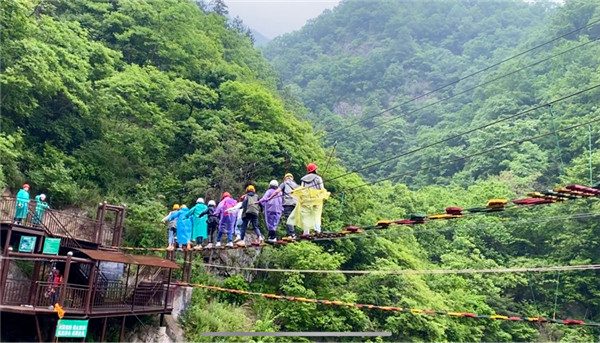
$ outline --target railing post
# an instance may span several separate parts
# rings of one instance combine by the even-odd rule
[[[102,332],[101,335],[100,342],[105,342],[105,336],[106,332],[107,322],[108,317],[104,317],[103,324]]]
[[[188,253],[187,249],[184,249],[183,254],[183,260],[182,271],[181,280],[184,282],[186,282],[187,278],[187,267]]]
[[[169,273],[168,277],[167,286],[165,294],[165,300],[164,309],[166,313],[168,307],[168,303],[170,291],[170,285],[172,277],[172,270],[173,269],[169,268]]]
[[[97,242],[99,245],[103,245],[103,226],[106,210],[106,202],[102,202],[104,203],[100,203],[98,209],[96,219],[97,224],[98,228],[97,233]]]
[[[29,305],[33,305],[33,299],[35,292],[37,289],[37,278],[39,277],[40,265],[40,261],[35,261],[34,263],[34,267],[32,275],[32,281],[31,279],[30,289],[28,297],[28,303]]]
[[[136,276],[135,281],[134,288],[132,296],[132,311],[133,311],[135,303],[137,286],[138,282],[138,278],[139,274],[140,265],[137,265],[136,272]]]
[[[4,294],[6,286],[8,271],[10,262],[9,257],[11,251],[12,253],[12,247],[8,246],[4,253],[2,264],[2,271],[0,277],[0,303],[4,304]],[[10,234],[10,229],[8,234],[9,236]]]
[[[10,246],[10,241],[12,233],[12,226],[13,225],[9,226],[9,229],[7,233],[6,240],[5,244],[3,248],[3,255],[7,256],[7,253]]]
[[[73,252],[69,251],[67,254],[67,256],[64,275],[63,280],[63,282],[61,286],[61,293],[59,297],[59,304],[64,307],[64,302],[66,294],[66,286],[68,282],[69,275],[71,266],[71,259],[73,255]]]
[[[192,250],[190,253],[190,257],[188,267],[187,283],[191,283],[191,278],[193,265],[194,253]]]
[[[96,269],[96,265],[97,264],[93,263],[90,268],[90,271],[88,277],[88,287],[85,302],[85,313],[89,315],[91,311],[90,303],[93,291],[94,281]]]

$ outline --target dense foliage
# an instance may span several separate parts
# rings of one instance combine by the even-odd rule
[[[561,149],[557,151],[554,136],[550,135],[532,141],[453,163],[442,164],[454,158],[471,155],[482,150],[590,120],[598,116],[597,100],[600,91],[596,89],[554,104],[551,116],[548,108],[541,108],[518,117],[401,158],[392,158],[400,153],[432,143],[599,84],[600,49],[597,43],[578,46],[600,38],[600,6],[594,1],[567,1],[562,8],[547,2],[497,1],[475,2],[465,1],[413,2],[348,0],[309,23],[300,31],[277,38],[265,48],[265,55],[279,71],[289,92],[299,96],[312,111],[312,118],[319,127],[329,133],[326,140],[330,145],[337,141],[337,150],[343,164],[352,170],[386,159],[393,160],[362,171],[363,176],[372,180],[444,164],[421,173],[412,173],[395,180],[419,187],[433,183],[446,184],[453,182],[466,186],[475,180],[508,171],[544,186],[556,182],[561,160],[566,164],[584,154],[588,142],[584,127],[559,133]],[[585,28],[489,69],[496,63],[581,27]],[[592,132],[595,142],[599,139],[598,125],[593,125]],[[600,159],[594,162],[595,173],[600,172]]]
[[[33,192],[47,192],[53,207],[93,207],[100,199],[128,204],[125,244],[140,246],[165,245],[166,233],[159,221],[173,202],[192,204],[196,197],[217,198],[224,189],[237,195],[248,182],[255,181],[259,190],[288,170],[300,176],[307,161],[317,161],[333,195],[324,208],[324,227],[334,231],[348,224],[372,224],[379,219],[399,219],[416,212],[439,213],[447,206],[476,207],[495,197],[514,198],[540,185],[549,187],[558,182],[588,182],[587,132],[581,130],[560,133],[562,168],[553,136],[410,176],[406,184],[385,182],[348,192],[344,190],[364,183],[358,175],[326,180],[351,169],[445,137],[598,83],[599,46],[592,43],[511,77],[499,80],[363,133],[357,133],[405,112],[427,105],[535,61],[600,37],[597,25],[440,92],[325,139],[339,142],[332,162],[313,126],[331,131],[463,77],[483,67],[598,18],[600,6],[590,1],[571,1],[560,7],[516,2],[429,2],[347,1],[311,22],[302,31],[276,39],[265,51],[284,81],[255,48],[240,22],[228,24],[224,4],[172,0],[74,1],[1,1],[1,154],[0,183],[14,191],[24,180],[32,184]],[[600,222],[594,217],[568,218],[576,213],[598,213],[600,206],[596,200],[581,200],[555,205],[374,232],[367,238],[289,245],[280,249],[264,249],[256,264],[262,267],[300,269],[455,269],[600,263]],[[358,275],[279,273],[253,275],[252,283],[235,273],[222,280],[195,265],[193,281],[261,292],[385,305],[468,312],[569,317],[600,321],[599,274],[591,271],[569,273],[468,275]],[[182,323],[188,340],[206,341],[205,331],[391,331],[391,341],[598,341],[598,329],[440,317],[278,301],[198,290]],[[435,164],[500,144],[551,130],[549,111],[539,111],[364,173],[370,180]],[[597,90],[553,106],[558,128],[598,117]],[[598,124],[592,127],[593,146],[598,147]],[[593,166],[597,178],[600,154],[596,147]]]

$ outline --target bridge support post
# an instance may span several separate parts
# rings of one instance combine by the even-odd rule
[[[63,281],[61,285],[61,291],[59,297],[59,302],[60,306],[64,307],[64,302],[66,294],[66,287],[67,285],[70,272],[71,265],[71,261],[73,254],[74,253],[70,251],[67,253],[67,257],[65,265],[65,269],[63,279]]]
[[[102,332],[101,335],[100,342],[105,342],[105,337],[106,333],[107,323],[108,317],[104,317],[103,324]]]
[[[126,316],[123,316],[119,338],[119,342],[124,342],[124,334],[125,328]]]

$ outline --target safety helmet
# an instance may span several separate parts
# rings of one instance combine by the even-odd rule
[[[30,185],[28,184],[24,184],[22,188],[30,188]]]
[[[196,203],[204,203],[204,199],[200,197],[200,198],[197,199]]]
[[[40,193],[40,199],[42,199],[42,200],[46,198],[46,195],[42,193],[41,195]]]
[[[286,173],[284,177],[284,179],[289,177],[293,179],[293,174],[289,173]]]
[[[231,197],[230,193],[228,192],[224,192],[222,195],[222,199],[226,198],[227,197]]]
[[[317,170],[317,165],[314,163],[309,163],[307,166],[307,172],[309,173],[313,172]]]
[[[187,208],[187,205],[183,204],[182,204],[180,208],[180,209]]]
[[[216,206],[216,202],[214,200],[210,200],[208,203],[209,206]]]
[[[180,209],[180,205],[176,203],[177,204],[174,204],[172,208],[173,210],[177,210]]]
[[[279,185],[277,180],[271,180],[269,186],[272,187],[278,187],[278,185]]]
[[[248,185],[246,188],[246,192],[256,192],[255,187],[252,185]]]

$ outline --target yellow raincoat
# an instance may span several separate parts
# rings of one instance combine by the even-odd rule
[[[330,192],[324,189],[315,189],[303,187],[299,187],[292,191],[291,195],[298,198],[298,200],[295,208],[288,218],[287,223],[289,225],[294,225],[302,228],[305,234],[309,234],[311,229],[321,233],[321,216],[323,208],[323,201],[329,198]]]

